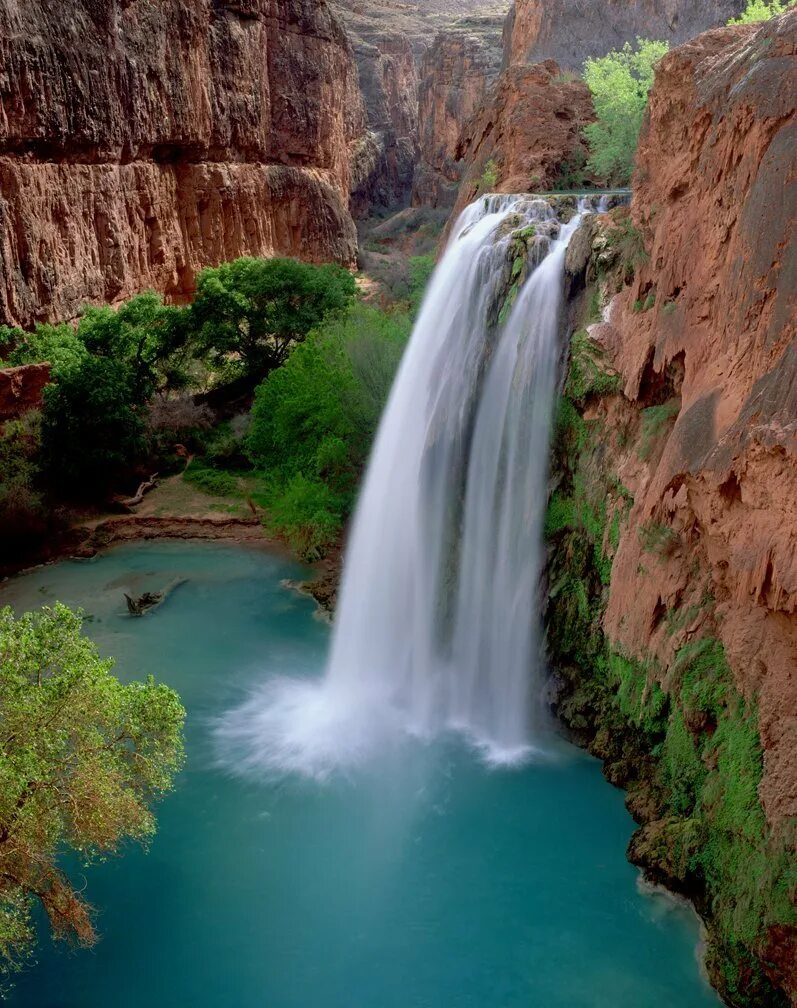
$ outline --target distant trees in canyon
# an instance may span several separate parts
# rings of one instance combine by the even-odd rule
[[[613,184],[626,185],[631,179],[640,132],[657,63],[668,51],[668,43],[652,40],[638,39],[635,47],[627,43],[621,50],[608,53],[605,57],[587,60],[585,66],[585,80],[592,93],[596,118],[584,131],[590,148],[589,171]]]

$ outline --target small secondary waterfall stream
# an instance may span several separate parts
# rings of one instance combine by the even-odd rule
[[[525,196],[483,196],[462,213],[432,280],[379,429],[351,533],[328,668],[321,683],[282,677],[227,718],[219,730],[245,765],[317,775],[364,760],[376,746],[407,733],[427,736],[452,729],[462,732],[493,762],[517,762],[540,744],[541,718],[535,716],[535,679],[540,680],[540,620],[537,600],[543,556],[542,526],[545,507],[550,427],[556,388],[560,305],[566,247],[584,213],[593,208],[586,198],[568,224],[560,225],[549,201]],[[507,316],[500,301],[520,265],[511,260],[519,236],[529,245],[530,273]]]

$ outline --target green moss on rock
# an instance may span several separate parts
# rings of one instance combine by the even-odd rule
[[[628,806],[641,825],[630,844],[629,855],[654,878],[691,897],[707,922],[707,966],[713,981],[731,1004],[748,1008],[782,1008],[787,999],[769,980],[761,960],[770,928],[797,925],[797,830],[794,823],[774,834],[767,822],[757,793],[764,767],[755,702],[737,691],[720,641],[706,637],[683,646],[667,668],[620,652],[602,633],[613,558],[624,534],[643,535],[653,553],[678,547],[673,530],[663,528],[628,530],[630,495],[618,482],[607,458],[608,433],[587,406],[616,393],[619,385],[583,330],[572,338],[570,363],[555,426],[553,473],[555,484],[545,524],[549,550],[549,593],[546,615],[548,645],[556,671],[554,708],[581,744],[603,759],[608,779],[629,789]],[[673,419],[670,408],[647,418],[649,428]],[[691,607],[687,612],[668,614],[670,619],[691,622],[700,614]],[[700,606],[714,604],[709,594]]]

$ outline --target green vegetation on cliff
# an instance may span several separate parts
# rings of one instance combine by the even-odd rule
[[[586,60],[584,75],[593,97],[596,121],[585,127],[584,133],[589,145],[591,155],[587,165],[590,172],[612,184],[626,184],[630,180],[641,128],[656,65],[669,49],[667,43],[638,38],[635,48],[628,42],[622,49],[609,53],[604,57]]]
[[[347,315],[324,324],[295,349],[284,366],[272,372],[257,389],[246,447],[250,459],[264,479],[260,498],[267,510],[270,528],[286,537],[302,556],[314,560],[339,536],[343,522],[352,509],[359,479],[411,327],[410,317],[403,313],[386,313],[365,305],[358,305]]]
[[[84,863],[119,850],[125,839],[145,842],[156,830],[151,803],[170,788],[183,759],[182,730],[185,713],[175,692],[151,679],[124,685],[111,674],[114,661],[100,657],[94,644],[82,632],[82,616],[59,604],[16,618],[8,608],[0,609],[0,726],[0,955],[4,972],[22,966],[35,940],[33,912],[37,903],[44,908],[54,936],[89,945],[96,940],[91,909],[65,872],[61,855],[68,848]]]
[[[763,767],[755,705],[736,690],[720,641],[706,637],[684,645],[666,669],[651,657],[622,654],[602,632],[611,581],[612,561],[622,536],[636,534],[628,525],[631,496],[612,472],[612,453],[635,448],[627,440],[636,436],[640,455],[648,451],[656,429],[672,417],[669,404],[654,415],[643,416],[633,435],[621,426],[610,430],[595,405],[614,396],[619,407],[612,416],[623,416],[617,380],[605,366],[599,352],[582,330],[572,337],[570,361],[556,426],[553,469],[555,482],[545,530],[550,547],[549,596],[546,618],[549,646],[561,685],[555,707],[579,739],[605,761],[608,778],[629,790],[629,806],[642,824],[631,844],[631,855],[655,878],[693,898],[708,924],[707,963],[714,982],[735,1005],[785,1005],[760,966],[770,926],[797,926],[797,863],[794,856],[795,824],[775,835],[767,824],[757,793]],[[669,548],[671,528],[640,529],[651,541],[651,565],[661,549]],[[667,625],[677,628],[681,614],[670,613]]]
[[[765,21],[784,13],[794,5],[794,0],[748,0],[747,6],[740,16],[729,20],[728,25],[735,25]]]

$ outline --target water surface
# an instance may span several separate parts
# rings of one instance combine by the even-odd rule
[[[130,845],[124,856],[85,870],[88,898],[99,910],[100,943],[89,952],[41,942],[37,964],[19,979],[9,1003],[14,1008],[569,1008],[700,1008],[719,1003],[698,972],[698,925],[692,913],[662,896],[645,893],[623,854],[633,827],[620,793],[604,781],[596,761],[564,745],[557,759],[512,771],[489,771],[459,745],[410,745],[372,765],[368,773],[320,783],[290,778],[274,782],[232,774],[214,740],[214,722],[272,674],[321,675],[330,631],[314,615],[314,604],[279,585],[301,572],[281,557],[230,545],[182,543],[122,546],[90,562],[64,562],[0,586],[0,603],[28,609],[57,599],[84,607],[91,618],[87,628],[126,679],[152,673],[178,689],[188,709],[186,769],[159,810],[160,829],[148,853]],[[161,608],[140,620],[126,616],[122,591],[158,590],[178,576],[188,579]]]

